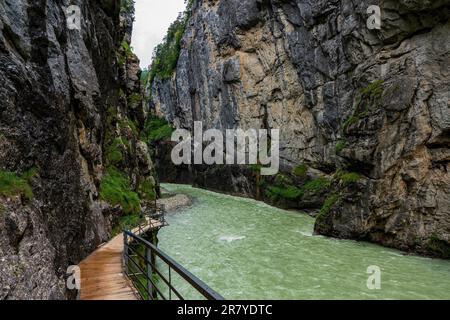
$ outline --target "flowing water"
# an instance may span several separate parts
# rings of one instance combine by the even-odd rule
[[[405,256],[401,252],[368,243],[334,239],[312,235],[315,220],[306,215],[278,209],[257,201],[228,196],[180,185],[162,185],[173,193],[184,193],[194,198],[194,205],[166,217],[170,225],[159,232],[159,246],[167,253],[227,299],[450,299],[450,261],[413,256]],[[381,290],[368,290],[367,282],[370,275],[366,272],[369,266],[378,266],[381,270]],[[187,297],[192,298],[198,297],[189,292]]]

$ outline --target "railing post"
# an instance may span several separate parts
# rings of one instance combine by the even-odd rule
[[[128,236],[124,231],[123,235],[124,243],[123,260],[125,274],[128,274],[129,271],[128,268],[129,261],[127,260],[129,259],[128,252]]]
[[[154,294],[155,288],[154,290],[153,285],[150,279],[152,279],[153,273],[153,269],[151,263],[152,259],[151,248],[147,247],[145,253],[145,258],[147,273],[147,286],[148,300],[153,300],[155,299]]]

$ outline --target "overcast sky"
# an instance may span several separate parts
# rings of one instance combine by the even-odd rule
[[[184,11],[185,7],[184,0],[135,0],[135,7],[136,11],[132,43],[135,52],[141,61],[141,69],[150,66],[153,50],[163,39],[170,25],[177,17],[180,12]]]

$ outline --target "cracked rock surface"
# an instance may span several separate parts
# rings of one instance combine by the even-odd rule
[[[171,80],[155,79],[152,90],[153,101],[157,111],[179,127],[192,130],[194,121],[203,121],[204,127],[224,130],[230,128],[281,128],[281,169],[287,173],[300,164],[306,164],[318,175],[333,178],[340,169],[360,174],[361,179],[344,188],[335,182],[332,188],[337,196],[331,208],[317,220],[315,232],[336,237],[368,240],[409,251],[450,258],[450,0],[435,1],[263,0],[194,1],[193,13],[182,42],[182,49],[176,72]],[[192,168],[194,184],[217,190],[254,196],[254,183],[245,169]],[[368,30],[366,8],[378,3],[382,12],[382,30]],[[307,208],[309,202],[305,200],[295,207]]]

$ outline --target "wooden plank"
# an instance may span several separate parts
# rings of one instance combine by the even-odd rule
[[[138,300],[137,290],[133,286],[131,282],[125,274],[123,270],[123,257],[124,243],[123,234],[120,234],[107,243],[100,247],[88,257],[79,264],[81,271],[81,281],[80,300]],[[142,233],[161,227],[163,225],[158,221],[151,220],[147,226],[141,229]],[[132,232],[138,235],[139,227]]]

